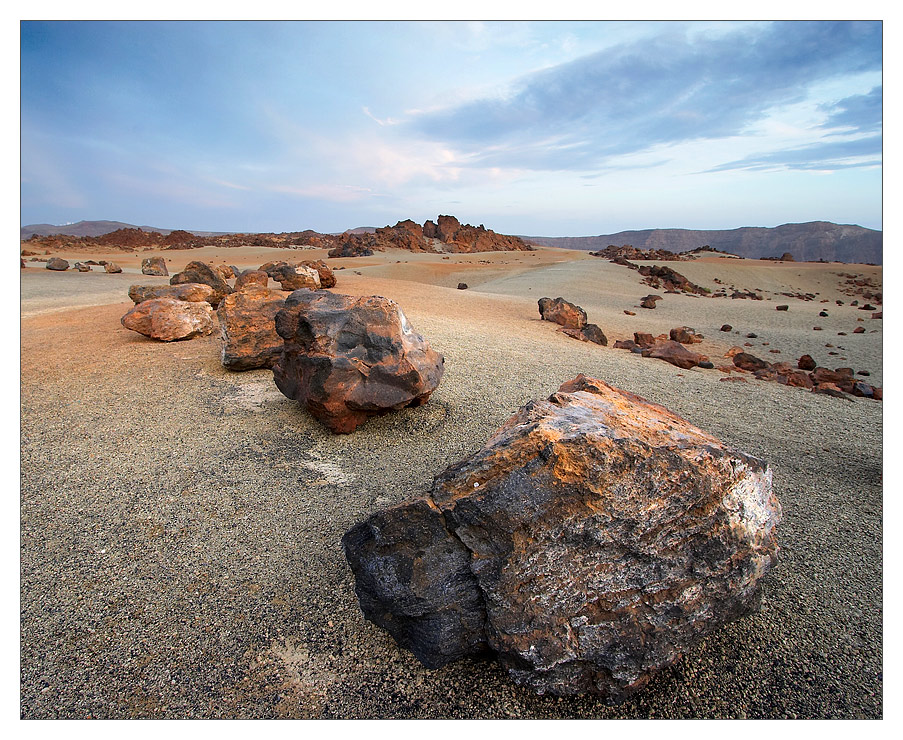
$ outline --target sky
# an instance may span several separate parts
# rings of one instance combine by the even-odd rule
[[[256,232],[330,231],[451,215],[502,233],[541,236],[581,236],[649,228],[720,229],[822,220],[882,229],[882,23],[876,22],[651,21],[527,22],[225,22],[34,22],[21,22],[21,225],[104,219],[173,229]]]

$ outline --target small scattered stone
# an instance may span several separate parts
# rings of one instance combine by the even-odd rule
[[[468,288],[468,284],[463,282],[459,282],[457,286],[458,291],[459,290],[467,290]]]
[[[728,332],[732,331],[733,327],[729,324],[723,324],[720,329],[720,331],[724,332]]]
[[[789,305],[785,304],[780,305],[776,306],[776,310],[779,311],[788,311],[789,309]]]

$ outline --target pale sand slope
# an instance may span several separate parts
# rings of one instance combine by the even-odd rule
[[[612,340],[686,324],[707,335],[707,353],[749,340],[759,356],[794,360],[805,350],[826,365],[866,368],[880,384],[881,322],[853,308],[834,306],[830,272],[867,271],[864,267],[697,262],[671,265],[698,283],[708,274],[748,289],[790,284],[807,293],[815,283],[831,305],[787,299],[760,302],[667,295],[654,312],[631,307],[650,291],[633,272],[581,253],[545,250],[529,255],[432,256],[397,253],[329,262],[343,266],[335,292],[384,295],[399,301],[413,324],[447,358],[444,379],[426,406],[366,422],[354,435],[333,436],[275,388],[270,371],[231,373],[220,367],[218,337],[162,345],[123,329],[118,320],[131,304],[124,293],[131,282],[166,282],[166,278],[22,271],[22,391],[22,715],[26,717],[659,717],[877,717],[882,715],[882,404],[864,399],[843,400],[763,382],[725,383],[717,370],[689,370],[567,338],[539,317],[535,301],[544,295],[574,299]],[[768,577],[762,610],[714,634],[632,700],[612,709],[595,699],[538,697],[515,687],[495,662],[465,661],[431,672],[361,616],[339,538],[370,512],[423,493],[434,475],[479,447],[508,416],[529,400],[545,397],[581,371],[663,404],[731,445],[770,461],[785,517],[779,529],[781,565]],[[229,264],[256,266],[276,255],[221,250]],[[39,313],[58,300],[78,306],[84,291],[110,304]],[[760,337],[750,340],[716,331],[724,321]],[[178,268],[191,259],[213,259],[193,250],[172,257]],[[461,279],[475,286],[466,291],[417,282],[418,276],[453,287]],[[824,343],[844,346],[836,365]],[[847,336],[861,316],[868,333]],[[317,256],[292,249],[291,260]]]

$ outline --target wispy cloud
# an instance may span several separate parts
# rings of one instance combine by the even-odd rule
[[[437,111],[423,112],[405,124],[411,132],[441,142],[464,155],[471,164],[483,166],[517,166],[539,170],[594,169],[613,156],[645,150],[654,146],[745,134],[774,107],[805,101],[810,86],[823,79],[881,69],[881,23],[787,22],[745,28],[725,34],[692,36],[684,28],[642,41],[625,44],[529,75],[512,86],[507,96],[487,97]],[[833,113],[837,125],[865,109],[875,109],[873,96],[864,101],[848,100]]]
[[[711,172],[734,170],[765,170],[783,168],[798,170],[834,170],[858,167],[872,167],[881,165],[882,143],[881,135],[853,140],[822,142],[808,146],[785,150],[755,154],[739,160],[722,164],[709,170]]]
[[[882,126],[883,92],[881,86],[877,86],[866,94],[850,96],[832,105],[821,106],[824,110],[830,113],[822,128],[845,128],[864,133],[869,133],[880,131]]]

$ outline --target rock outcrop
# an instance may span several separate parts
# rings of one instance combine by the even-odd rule
[[[170,284],[175,285],[187,283],[200,283],[208,285],[215,290],[210,302],[215,309],[223,297],[233,292],[232,287],[215,271],[207,264],[197,261],[191,261],[182,272],[177,273],[171,277]]]
[[[214,314],[210,304],[205,301],[185,301],[172,298],[155,298],[137,304],[122,317],[121,322],[124,327],[154,339],[166,342],[193,338],[199,336],[211,334],[215,328]]]
[[[349,433],[371,416],[424,404],[438,385],[444,371],[444,360],[410,325],[400,307],[394,301],[377,296],[355,297],[320,291],[299,290],[292,293],[276,316],[276,331],[284,340],[283,352],[273,369],[275,382],[283,394],[304,404],[311,414],[335,433]]]
[[[528,403],[488,440],[483,449],[437,476],[426,497],[377,513],[345,534],[343,541],[363,613],[429,666],[439,666],[463,657],[492,651],[516,682],[542,694],[600,693],[613,703],[629,697],[706,635],[758,607],[762,579],[777,562],[775,531],[782,511],[771,489],[771,470],[764,462],[734,450],[662,407],[583,375],[565,384],[547,400]]]
[[[221,362],[225,368],[238,371],[273,367],[283,350],[283,339],[276,333],[275,316],[284,306],[287,293],[252,285],[246,285],[243,289],[226,296],[220,303],[216,312],[219,320],[222,343]]]
[[[160,257],[151,257],[142,260],[141,268],[142,274],[153,276],[168,276],[169,274],[164,258]]]

